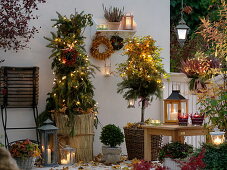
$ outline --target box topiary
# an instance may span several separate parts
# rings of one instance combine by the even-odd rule
[[[113,124],[109,124],[105,126],[102,129],[101,135],[100,138],[101,142],[105,145],[107,145],[111,147],[112,148],[117,147],[115,146],[119,145],[124,142],[124,136],[122,132],[121,133],[121,129]]]

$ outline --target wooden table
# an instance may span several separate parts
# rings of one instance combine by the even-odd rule
[[[143,125],[145,126],[141,126],[144,128],[144,160],[149,161],[151,160],[151,135],[159,135],[168,136],[172,136],[172,141],[177,141],[183,143],[184,143],[184,136],[192,136],[203,135],[207,135],[209,131],[202,126],[194,126],[188,125],[190,126],[169,125],[151,126]]]

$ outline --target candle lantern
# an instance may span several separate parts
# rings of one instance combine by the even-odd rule
[[[129,99],[128,100],[128,108],[135,108],[135,99],[133,98]]]
[[[105,65],[104,72],[106,77],[109,77],[111,74],[111,65]]]
[[[69,147],[71,146],[66,145],[62,150],[61,148],[61,154],[60,152],[61,158],[61,164],[64,165],[73,165],[75,162],[75,153],[76,149]]]
[[[123,16],[123,29],[126,30],[133,30],[133,15],[131,14],[125,14],[127,15]]]
[[[57,132],[58,128],[53,125],[52,126],[53,122],[51,120],[47,119],[44,123],[45,124],[37,129],[40,131],[40,137],[41,141],[40,142],[41,146],[41,150],[43,161],[43,165],[46,166],[58,166],[57,161],[57,152],[58,154],[57,145]]]
[[[178,120],[178,115],[187,115],[188,113],[188,99],[186,99],[181,95],[179,90],[173,90],[171,94],[168,98],[164,100],[164,122],[167,124],[177,124]]]
[[[225,132],[220,131],[218,128],[214,128],[214,132],[210,132],[211,137],[212,141],[212,143],[216,145],[220,145],[220,144],[224,143],[225,139]]]

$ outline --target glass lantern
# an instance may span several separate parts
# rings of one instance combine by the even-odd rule
[[[213,145],[214,144],[215,145],[219,145],[225,142],[225,132],[220,131],[218,128],[214,128],[214,132],[210,132],[211,137]]]
[[[105,65],[104,71],[105,77],[109,77],[111,74],[111,65]]]
[[[40,142],[41,146],[41,150],[43,161],[44,162],[42,162],[44,166],[58,166],[57,161],[57,152],[58,154],[57,145],[57,132],[58,128],[53,125],[52,126],[53,122],[51,120],[47,119],[44,123],[45,124],[37,129],[40,131],[40,136],[41,140]]]
[[[71,146],[66,145],[62,150],[61,148],[61,154],[60,152],[61,156],[61,164],[64,165],[73,165],[75,162],[75,153],[76,149],[69,147]]]
[[[135,108],[135,99],[133,98],[129,99],[128,100],[128,108]]]
[[[123,29],[126,30],[133,30],[133,15],[129,13],[130,14],[126,14],[124,17],[123,15]]]
[[[171,94],[168,98],[164,100],[164,122],[167,124],[177,124],[178,120],[178,115],[187,115],[188,113],[188,99],[186,99],[180,94],[180,90],[173,90]]]

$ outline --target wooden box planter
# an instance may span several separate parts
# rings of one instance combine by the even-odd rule
[[[80,161],[88,162],[92,160],[93,160],[93,150],[94,130],[94,114],[90,114],[76,115],[75,118],[74,129],[75,127],[75,136],[70,136],[69,133],[71,129],[72,128],[67,126],[68,120],[67,116],[61,113],[54,113],[54,117],[56,124],[56,125],[59,129],[58,131],[59,135],[68,136],[66,143],[72,147],[76,149],[76,158],[75,158],[77,162]]]
[[[144,131],[143,129],[133,128],[124,128],[125,139],[127,151],[129,161],[135,158],[140,159],[144,159]],[[151,160],[157,160],[158,156],[158,151],[161,146],[162,140],[162,136],[157,136],[155,135],[150,137],[152,138],[151,141]]]

